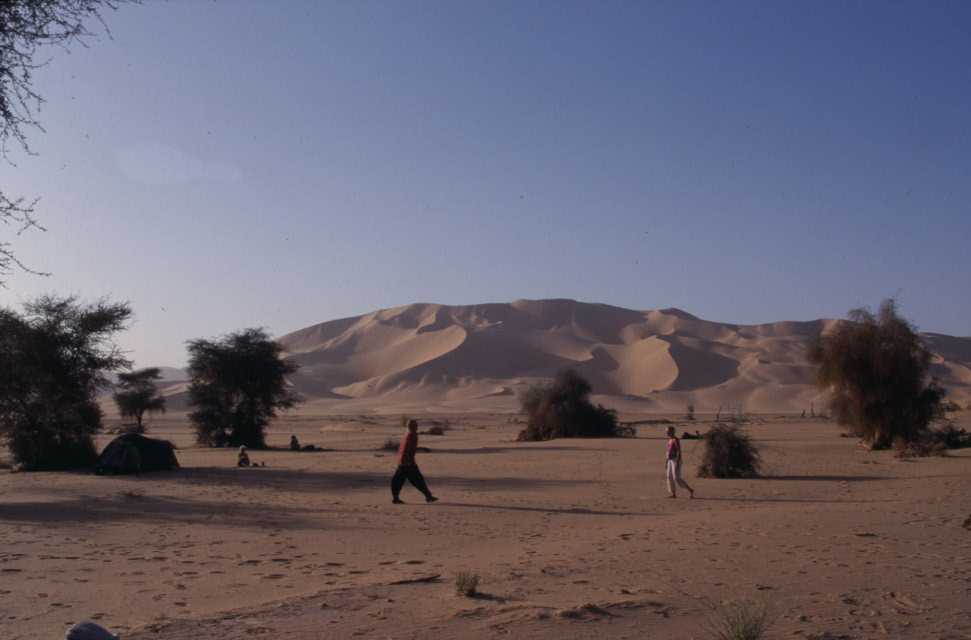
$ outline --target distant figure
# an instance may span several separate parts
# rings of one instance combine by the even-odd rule
[[[686,482],[682,477],[681,472],[682,461],[681,444],[676,435],[676,431],[674,426],[669,426],[666,431],[668,437],[666,459],[666,472],[667,486],[669,493],[669,498],[677,498],[676,491],[677,486],[681,486],[689,491],[690,498],[694,499],[694,491]]]
[[[806,416],[806,412],[804,408],[802,411],[801,418],[805,418]]]
[[[289,447],[291,451],[300,451],[301,449],[298,439],[295,435],[291,435],[290,441],[289,443]]]
[[[238,456],[238,467],[247,467],[251,466],[251,462],[247,453],[245,445],[240,446]]]
[[[426,502],[434,502],[438,499],[431,493],[415,461],[415,457],[418,446],[418,424],[416,420],[409,420],[407,427],[407,433],[400,443],[398,455],[398,466],[391,480],[391,490],[394,504],[404,504],[398,497],[406,479],[425,496]]]

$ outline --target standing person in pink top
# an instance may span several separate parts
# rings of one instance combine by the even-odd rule
[[[407,432],[399,446],[397,470],[391,480],[391,490],[394,504],[404,504],[398,497],[406,479],[425,496],[426,502],[430,503],[438,500],[430,491],[423,476],[416,463],[415,458],[418,442],[418,421],[411,419],[407,425]]]
[[[666,475],[669,498],[676,498],[676,487],[680,486],[689,491],[690,498],[694,499],[694,491],[686,482],[682,477],[681,473],[682,459],[681,444],[676,435],[675,427],[669,426],[666,433],[669,438],[667,442],[666,467]]]

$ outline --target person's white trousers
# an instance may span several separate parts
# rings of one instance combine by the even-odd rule
[[[670,494],[676,494],[676,485],[690,491],[690,487],[682,477],[681,472],[681,464],[676,460],[669,459],[667,462],[667,470],[666,474],[667,482],[667,487]]]

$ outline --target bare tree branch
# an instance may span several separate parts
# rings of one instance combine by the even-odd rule
[[[114,10],[122,4],[136,2],[140,0],[0,0],[0,158],[12,165],[9,155],[12,145],[27,153],[32,153],[27,136],[28,129],[44,130],[36,116],[45,100],[34,88],[34,72],[49,63],[49,59],[38,60],[39,52],[46,47],[55,46],[66,50],[77,43],[83,46],[95,35],[86,25],[96,21],[110,37],[103,15],[105,11]],[[0,188],[0,221],[19,235],[31,228],[43,230],[33,216],[37,200],[27,201],[21,197],[8,196]],[[30,273],[48,275],[28,268],[15,256],[8,241],[0,243],[0,285],[14,267]]]

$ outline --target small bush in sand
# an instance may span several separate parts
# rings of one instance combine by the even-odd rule
[[[472,597],[478,594],[477,590],[480,580],[480,576],[473,571],[463,570],[455,574],[455,586],[456,594],[465,597]]]
[[[125,499],[139,499],[144,498],[144,494],[142,491],[134,489],[130,489],[126,490],[119,491],[120,496]]]
[[[551,383],[532,385],[520,397],[521,409],[528,417],[527,428],[520,433],[519,440],[538,441],[569,437],[613,437],[627,435],[628,431],[619,425],[615,411],[591,403],[589,398],[592,388],[589,382],[573,370],[564,370],[559,373]]]
[[[444,436],[447,428],[439,425],[434,425],[422,433],[427,435]]]
[[[702,477],[725,478],[748,478],[758,476],[761,464],[761,457],[758,449],[749,436],[738,427],[733,425],[715,425],[704,435],[705,447],[702,461],[697,474]]]
[[[397,451],[400,445],[400,441],[396,439],[392,438],[387,438],[378,450],[387,451]]]
[[[738,602],[723,606],[717,613],[711,624],[711,631],[715,640],[759,640],[763,639],[771,626],[771,620],[764,605],[757,603]]]
[[[922,434],[914,440],[910,441],[903,438],[895,439],[893,445],[896,458],[906,458],[936,456],[946,456],[948,450],[966,448],[971,447],[971,434],[962,428],[958,428],[950,422],[941,428],[930,430]]]

